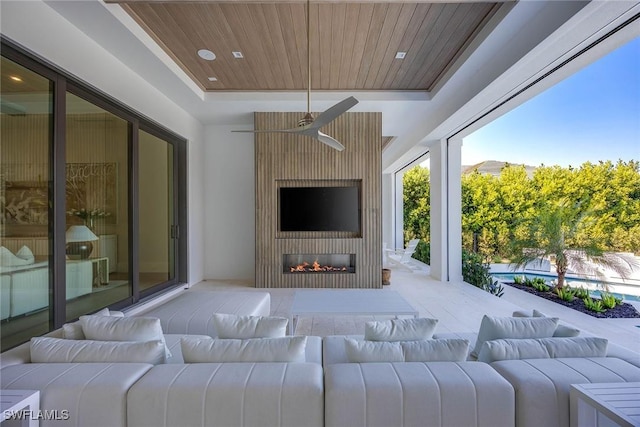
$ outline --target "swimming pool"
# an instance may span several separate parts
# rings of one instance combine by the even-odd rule
[[[605,285],[614,287],[621,284],[606,282],[590,279],[585,279],[573,277],[564,279],[570,287],[584,287],[590,290],[590,294],[594,297],[600,297],[601,291],[595,288],[601,288]],[[543,278],[547,283],[558,279],[556,275],[536,273],[508,272],[492,272],[489,274],[497,280],[513,282],[515,276],[522,276],[526,278],[533,279],[538,277]],[[640,295],[633,295],[614,292],[609,292],[617,298],[629,301],[640,302]]]

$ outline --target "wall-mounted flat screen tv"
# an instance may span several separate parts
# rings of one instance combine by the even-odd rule
[[[359,187],[354,186],[346,187],[281,187],[279,195],[280,207],[280,231],[327,231],[360,232],[361,212]]]

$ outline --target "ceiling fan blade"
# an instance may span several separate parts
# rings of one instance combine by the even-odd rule
[[[230,132],[243,133],[300,133],[300,129],[276,129],[272,130],[233,130]]]
[[[318,132],[318,134],[316,138],[317,139],[321,142],[337,150],[338,151],[343,151],[345,148],[342,144],[330,136],[321,132]]]
[[[348,110],[357,104],[358,100],[352,96],[345,99],[334,105],[320,114],[314,121],[310,126],[317,129],[329,123]]]

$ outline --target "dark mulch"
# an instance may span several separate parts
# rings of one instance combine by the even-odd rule
[[[561,299],[555,294],[551,292],[541,292],[531,287],[507,282],[506,284],[524,291],[538,296],[581,312],[598,318],[640,318],[640,313],[631,304],[625,303],[618,305],[612,309],[608,309],[603,313],[597,313],[587,309],[582,300],[575,298],[572,302],[568,302]]]

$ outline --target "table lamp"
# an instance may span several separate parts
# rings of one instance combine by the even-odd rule
[[[90,255],[93,249],[92,241],[96,241],[99,239],[86,225],[72,225],[66,232],[66,254],[69,259],[87,259]]]

